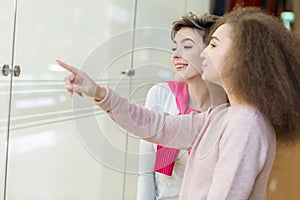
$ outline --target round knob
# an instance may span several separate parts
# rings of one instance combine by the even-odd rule
[[[10,72],[9,66],[10,65],[7,64],[3,65],[2,70],[3,77],[4,76],[8,76]]]
[[[135,71],[133,70],[128,69],[130,70],[121,71],[121,73],[122,75],[133,76],[135,75]]]
[[[14,71],[14,76],[17,77],[19,77],[21,72],[20,66],[18,65],[17,64],[14,68],[13,73]]]

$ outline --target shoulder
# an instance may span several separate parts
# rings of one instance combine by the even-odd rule
[[[221,117],[223,118],[224,116],[227,112],[229,108],[230,107],[228,103],[226,103],[216,106],[212,106],[205,112],[207,116],[209,116],[214,119]]]
[[[176,98],[169,87],[168,88],[168,83],[157,83],[151,87],[147,94],[145,105],[148,108],[154,111],[161,112],[166,112],[172,114],[177,114],[178,110],[176,104]]]
[[[226,118],[228,129],[230,130],[231,134],[235,134],[236,137],[240,137],[247,138],[253,140],[258,140],[263,143],[268,143],[275,139],[275,132],[271,124],[267,118],[256,108],[250,105],[244,105],[240,106],[234,106],[229,108],[226,114]]]
[[[148,93],[154,94],[159,93],[170,93],[171,91],[168,85],[168,83],[164,82],[160,83],[158,83],[152,86],[149,91]]]
[[[225,131],[224,131],[220,141],[220,147],[224,151],[229,153],[234,151],[241,153],[237,154],[245,160],[250,159],[249,164],[250,161],[261,169],[265,164],[266,160],[273,161],[276,151],[276,137],[275,132],[271,124],[261,112],[256,108],[247,104],[242,106],[234,107],[229,107],[225,119]]]
[[[266,125],[268,124],[268,121],[264,116],[258,109],[253,106],[249,105],[241,105],[237,106],[233,106],[229,107],[227,115],[231,120],[233,122],[235,121],[241,123],[246,126],[261,125],[265,126]]]
[[[162,83],[158,83],[152,86],[149,90],[147,94],[147,98],[154,98],[162,100],[166,98],[170,98],[170,96],[174,96],[171,90],[168,85],[169,84],[164,82]]]

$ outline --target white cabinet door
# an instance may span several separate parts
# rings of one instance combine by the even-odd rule
[[[105,0],[99,1],[93,0],[81,1],[77,0],[53,1],[28,0],[26,1],[18,1],[15,52],[14,62],[20,65],[22,70],[20,77],[13,82],[13,91],[10,133],[10,141],[7,186],[7,199],[40,200],[63,200],[70,199],[77,200],[122,199],[124,186],[124,174],[122,169],[117,169],[105,160],[98,159],[97,154],[112,155],[99,140],[91,145],[96,145],[95,152],[91,151],[92,146],[81,136],[97,137],[102,134],[102,124],[93,123],[96,118],[101,122],[110,120],[107,115],[98,114],[98,110],[90,104],[76,104],[77,99],[68,97],[65,90],[63,80],[68,73],[62,70],[56,65],[55,60],[59,59],[79,67],[84,65],[94,50],[100,47],[113,36],[133,28],[134,1],[124,0]],[[123,149],[126,142],[123,134],[120,130],[111,128],[106,126],[105,134],[111,136],[110,141],[115,149]],[[95,71],[91,70],[91,75],[96,78],[106,69],[105,60],[110,59],[109,54],[115,47],[107,47],[105,54],[100,55],[96,61]],[[121,75],[120,71],[127,65],[114,66],[115,77],[107,77],[108,85],[114,85]],[[114,158],[123,168],[125,157],[124,153]],[[6,28],[1,26],[1,31]]]
[[[9,119],[10,113],[10,109],[12,80],[13,76],[10,72],[14,63],[13,62],[13,53],[14,23],[14,2],[9,0],[2,0],[0,8],[0,46],[0,200],[5,199],[5,196],[7,185],[8,155],[9,141],[9,129],[10,123]]]

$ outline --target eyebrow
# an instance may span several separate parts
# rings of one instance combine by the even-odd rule
[[[219,38],[215,36],[212,36],[210,40],[214,39],[220,42]]]
[[[188,41],[190,41],[194,43],[196,42],[190,38],[185,38],[180,41],[182,43]],[[174,43],[176,44],[177,43],[174,39],[173,42]]]

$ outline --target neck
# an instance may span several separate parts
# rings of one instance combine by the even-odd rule
[[[202,111],[206,111],[209,107],[214,106],[220,105],[228,101],[225,93],[223,89],[219,86],[214,84],[210,84],[202,80],[203,79],[199,76],[187,81],[188,85],[189,95],[189,104],[190,108],[195,109]]]
[[[229,99],[230,106],[234,106],[244,104],[246,103],[237,98],[233,95],[231,95],[227,98]]]
[[[243,99],[237,97],[236,95],[232,94],[232,92],[227,88],[229,87],[224,86],[224,90],[226,91],[230,105],[230,106],[234,106],[239,105],[247,103],[246,102],[242,100]]]

